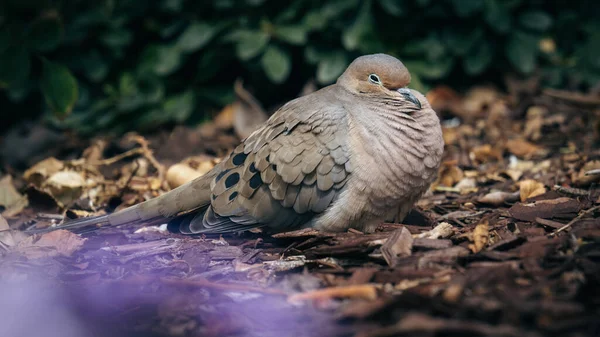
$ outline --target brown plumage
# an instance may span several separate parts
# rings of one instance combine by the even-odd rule
[[[397,58],[382,54],[358,57],[338,79],[337,83],[289,102],[282,107],[209,173],[162,196],[110,215],[84,219],[65,224],[63,228],[99,223],[117,225],[134,222],[158,223],[168,221],[170,228],[186,233],[220,233],[263,227],[276,231],[308,226],[330,231],[341,231],[349,228],[370,231],[387,218],[402,219],[435,178],[443,152],[442,132],[438,118],[423,95],[406,87],[410,81],[410,73]]]

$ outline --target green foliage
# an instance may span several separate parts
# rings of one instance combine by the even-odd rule
[[[239,76],[267,106],[295,97],[306,82],[313,77],[319,85],[332,84],[353,59],[362,54],[384,52],[401,58],[413,75],[412,87],[425,91],[434,84],[463,85],[482,79],[499,82],[504,74],[513,72],[526,76],[539,72],[548,85],[560,87],[574,84],[585,89],[600,82],[600,42],[599,5],[592,1],[571,1],[567,7],[561,0],[324,0],[235,0],[214,1],[160,0],[150,2],[131,0],[66,1],[22,0],[0,1],[0,69],[0,102],[8,103],[2,109],[39,109],[38,101],[44,101],[53,123],[85,133],[104,131],[150,130],[166,123],[198,122],[233,99],[233,82]]]

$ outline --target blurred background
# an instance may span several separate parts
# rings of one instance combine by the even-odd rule
[[[242,78],[244,87],[270,112],[279,105],[307,91],[333,83],[351,61],[361,54],[384,52],[401,58],[412,73],[412,87],[425,92],[441,83],[459,92],[476,84],[487,83],[503,88],[508,76],[535,78],[542,86],[584,91],[597,91],[600,75],[600,8],[596,1],[530,0],[294,0],[290,1],[242,0],[197,1],[175,0],[142,1],[138,0],[53,1],[49,0],[3,0],[0,5],[0,132],[5,132],[17,123],[43,120],[44,124],[86,136],[102,133],[119,135],[132,130],[146,132],[179,124],[195,125],[212,117],[235,98],[233,83]]]

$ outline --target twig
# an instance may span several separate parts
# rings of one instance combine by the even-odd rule
[[[110,165],[115,163],[125,158],[135,155],[144,154],[144,152],[143,148],[136,148],[132,149],[117,155],[113,157],[97,161],[92,163],[94,165]]]
[[[578,216],[565,225],[551,233],[550,236],[554,236],[560,232],[570,228],[571,226],[582,218],[586,215],[591,213],[598,209],[600,209],[600,205],[598,205],[587,210],[578,215]]]
[[[136,142],[141,146],[142,154],[151,164],[158,172],[158,178],[161,183],[161,187],[162,187],[168,190],[169,189],[166,185],[166,181],[165,176],[166,172],[164,166],[158,162],[158,160],[154,157],[153,152],[150,148],[147,140],[141,136],[137,135],[133,135],[129,138]]]

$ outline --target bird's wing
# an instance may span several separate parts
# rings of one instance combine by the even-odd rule
[[[220,165],[221,172],[211,182],[211,204],[206,211],[181,222],[180,231],[187,233],[231,232],[266,226],[276,230],[282,230],[300,225],[326,210],[345,185],[351,171],[347,141],[347,124],[345,111],[339,106],[323,104],[321,99],[308,95],[288,103],[275,113],[264,126],[256,131],[230,154]]]

